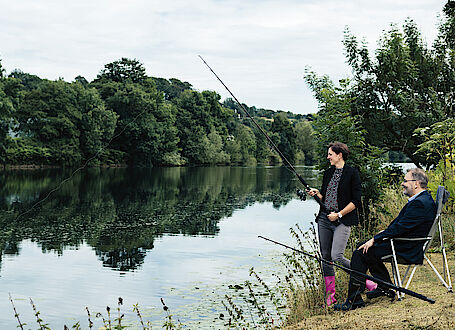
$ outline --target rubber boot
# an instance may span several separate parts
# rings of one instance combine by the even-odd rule
[[[368,279],[366,279],[366,287],[367,291],[372,291],[376,289],[377,287],[377,283],[374,282]]]
[[[324,278],[325,282],[326,298],[327,306],[330,306],[336,302],[335,295],[335,276],[327,276],[325,277]]]

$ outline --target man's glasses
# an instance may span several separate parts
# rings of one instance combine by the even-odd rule
[[[418,181],[416,180],[411,180],[403,179],[403,183],[411,182],[414,181]]]

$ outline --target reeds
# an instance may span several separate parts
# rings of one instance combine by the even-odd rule
[[[106,314],[99,312],[95,314],[95,318],[100,319],[103,326],[97,328],[109,330],[120,330],[131,327],[123,324],[125,315],[121,312],[121,307],[123,304],[123,298],[119,297],[118,300],[115,316],[111,313],[111,309],[108,305],[106,308]],[[162,327],[168,330],[175,329],[181,329],[182,325],[179,320],[176,324],[172,318],[169,308],[164,303],[164,301],[161,297],[161,301],[163,305],[163,310],[166,312],[165,321]],[[50,330],[49,325],[44,322],[40,315],[41,315],[32,299],[30,297],[30,303],[40,330]],[[142,330],[151,330],[152,328],[150,321],[144,322],[138,304],[134,304],[133,307],[133,311],[137,313]],[[14,315],[18,323],[17,328],[23,329],[27,324],[22,322],[10,293],[9,298],[14,311]],[[89,329],[94,329],[95,323],[92,319],[92,315],[88,307],[86,307],[88,318],[88,325]],[[82,328],[79,321],[71,326],[71,329],[80,330]],[[70,329],[67,325],[64,325],[64,329]]]

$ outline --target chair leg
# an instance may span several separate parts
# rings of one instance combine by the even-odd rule
[[[406,269],[405,273],[402,278],[402,279],[403,284],[406,280],[408,274],[411,267],[411,265],[408,265],[407,269]]]
[[[396,285],[400,287],[402,287],[401,279],[398,267],[398,265],[395,252],[393,240],[391,240],[391,245],[393,256],[393,264],[392,268],[395,268],[396,281]],[[404,297],[404,293],[402,293],[398,291],[397,294],[398,300],[400,300]]]
[[[409,285],[410,284],[415,273],[415,270],[416,272],[418,266],[416,264],[413,268],[413,269],[407,282],[406,281],[406,285],[405,288],[408,289]]]
[[[450,274],[448,266],[447,258],[446,253],[444,248],[443,247],[442,254],[443,252],[443,257],[445,269],[444,270],[444,274],[447,274],[448,290],[449,292],[453,292],[453,291]]]
[[[433,270],[436,275],[441,282],[448,290],[448,291],[452,291],[452,287],[447,284],[446,282],[439,273],[438,271],[433,264],[425,254],[424,257],[430,266]]]
[[[439,228],[439,232],[441,247],[443,258],[443,266],[444,278],[448,283],[447,288],[449,292],[453,292],[449,269],[448,266],[447,258],[444,244],[444,240],[442,232],[442,225],[440,220],[438,224]]]

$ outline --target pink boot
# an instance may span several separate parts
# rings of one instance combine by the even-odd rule
[[[324,276],[326,293],[326,298],[327,306],[330,306],[337,301],[335,298],[335,276],[326,276],[325,278]]]
[[[377,283],[374,282],[368,279],[366,279],[366,287],[367,291],[371,291],[376,289],[377,287]]]

